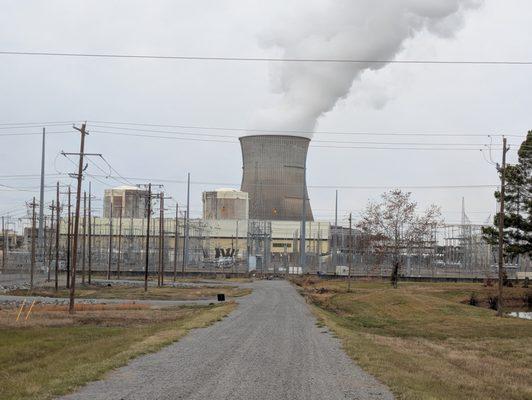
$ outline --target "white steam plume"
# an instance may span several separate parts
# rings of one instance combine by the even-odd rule
[[[404,42],[424,29],[439,36],[448,37],[463,25],[463,11],[480,6],[481,0],[290,0],[290,9],[272,30],[262,36],[261,43],[264,47],[280,49],[282,58],[385,60],[393,59],[402,48]],[[281,95],[279,101],[272,107],[261,109],[254,116],[251,122],[251,128],[274,130],[295,130],[312,131],[315,127],[319,117],[333,109],[338,100],[347,96],[355,79],[366,69],[376,70],[387,65],[382,63],[346,64],[340,63],[273,62],[270,67],[273,90]]]

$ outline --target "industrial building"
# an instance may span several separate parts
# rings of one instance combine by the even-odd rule
[[[298,221],[302,219],[303,211],[303,201],[305,201],[305,221],[313,221],[313,215],[309,200],[305,177],[307,153],[310,139],[298,136],[266,135],[242,136],[240,140],[243,160],[243,173],[241,191],[249,193],[249,218],[257,220],[286,221]]]
[[[206,220],[247,220],[249,213],[249,198],[248,193],[232,189],[221,188],[214,191],[203,192],[202,201],[203,199],[203,218]]]
[[[112,189],[106,189],[104,193],[103,212],[103,217],[108,218],[112,215],[118,216],[121,212],[123,218],[142,218],[145,216],[146,208],[146,200],[148,196],[148,192],[135,186],[120,186]]]

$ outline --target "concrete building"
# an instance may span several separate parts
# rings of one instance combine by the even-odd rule
[[[298,136],[264,135],[240,137],[243,159],[243,174],[241,190],[249,194],[249,218],[258,220],[287,221],[301,221],[302,214],[303,198],[306,203],[306,221],[313,221],[313,216],[309,201],[305,178],[307,152],[310,139]]]
[[[120,186],[112,189],[106,189],[104,193],[103,212],[103,217],[108,219],[111,215],[111,207],[113,216],[119,216],[121,211],[123,218],[142,218],[145,216],[148,193],[147,191],[134,186]]]
[[[234,189],[221,188],[214,191],[203,192],[203,218],[206,220],[244,220],[248,219],[249,209],[249,197],[247,193]]]

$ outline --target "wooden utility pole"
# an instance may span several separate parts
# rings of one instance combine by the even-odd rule
[[[86,252],[86,248],[87,220],[87,194],[84,190],[83,199],[83,227],[82,250],[82,285],[85,285],[85,274]]]
[[[53,200],[52,199],[51,210],[51,217],[50,236],[49,240],[48,261],[47,282],[51,282],[51,272],[52,252],[52,232],[54,232],[54,217],[55,205]]]
[[[91,182],[89,182],[89,187],[88,210],[88,218],[89,222],[88,233],[88,282],[89,286],[91,284],[92,266],[92,225],[91,200]]]
[[[349,216],[349,234],[348,247],[349,245],[348,252],[348,287],[347,291],[350,292],[351,290],[351,283],[352,263],[352,213],[350,213]]]
[[[54,281],[55,287],[55,291],[58,291],[58,281],[59,259],[59,246],[60,224],[60,203],[59,194],[60,196],[59,189],[59,182],[57,182],[56,189],[56,205],[57,209],[56,218],[56,226],[55,249],[55,283]]]
[[[74,313],[75,299],[76,268],[77,264],[78,235],[79,229],[80,205],[81,195],[82,177],[84,166],[83,162],[84,156],[85,137],[88,133],[86,131],[86,123],[83,123],[80,129],[74,126],[74,129],[78,130],[81,134],[79,159],[77,179],[76,202],[75,213],[76,217],[74,221],[73,254],[73,258],[71,276],[69,310],[70,314]]]
[[[506,181],[505,176],[506,166],[507,140],[504,136],[503,139],[503,144],[502,165],[499,169],[501,182],[500,201],[499,224],[498,254],[498,293],[497,316],[503,316],[503,283],[505,274],[504,261],[504,223],[505,201],[505,185]]]
[[[117,278],[119,281],[120,277],[121,257],[121,253],[122,233],[122,226],[123,210],[123,206],[120,207],[119,222],[118,241],[118,245],[117,266]]]
[[[179,229],[178,216],[179,206],[177,202],[176,203],[175,225],[175,229],[174,250],[174,260],[173,281],[176,282],[177,276],[177,265],[178,251]]]
[[[2,262],[2,272],[5,272],[5,262],[7,246],[6,239],[5,225],[4,216],[1,217],[2,223],[2,235],[3,243]]]
[[[30,289],[33,289],[34,283],[35,256],[36,226],[36,210],[35,212],[36,205],[35,198],[34,196],[31,204],[32,210],[32,216],[31,239],[31,253],[30,276]]]
[[[112,254],[112,250],[113,228],[113,196],[111,195],[110,211],[109,228],[109,246],[108,261],[107,280],[110,280],[111,276]]]
[[[148,288],[148,284],[149,262],[149,247],[150,231],[151,209],[151,182],[148,186],[147,213],[147,220],[146,247],[145,262],[144,291],[146,292]]]
[[[66,281],[66,288],[68,289],[70,286],[71,259],[71,202],[71,188],[69,184],[68,189],[68,205],[67,210],[68,214],[67,225],[68,223],[67,234],[67,253],[66,268],[67,272]]]
[[[164,284],[164,242],[164,192],[160,192],[160,205],[159,228],[159,251],[158,286],[163,286]]]

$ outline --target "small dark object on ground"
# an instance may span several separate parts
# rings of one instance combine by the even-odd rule
[[[217,294],[217,300],[220,302],[224,302],[225,300],[225,294],[221,293],[222,294]]]
[[[491,278],[489,278],[484,281],[484,286],[487,287],[491,287],[493,286],[493,282]]]
[[[473,306],[477,306],[478,304],[478,300],[476,295],[477,294],[473,292],[470,297],[469,301],[469,305]]]
[[[321,294],[329,292],[329,289],[322,287],[318,288],[315,288],[315,292],[319,294]]]
[[[111,287],[113,286],[109,283],[108,282],[107,287]]]
[[[523,288],[528,288],[529,286],[529,277],[525,277],[523,284]]]
[[[523,298],[524,305],[528,307],[528,308],[532,308],[532,293],[528,293],[524,295]]]
[[[497,296],[493,296],[488,298],[489,308],[493,310],[497,310],[498,301],[498,297]]]

